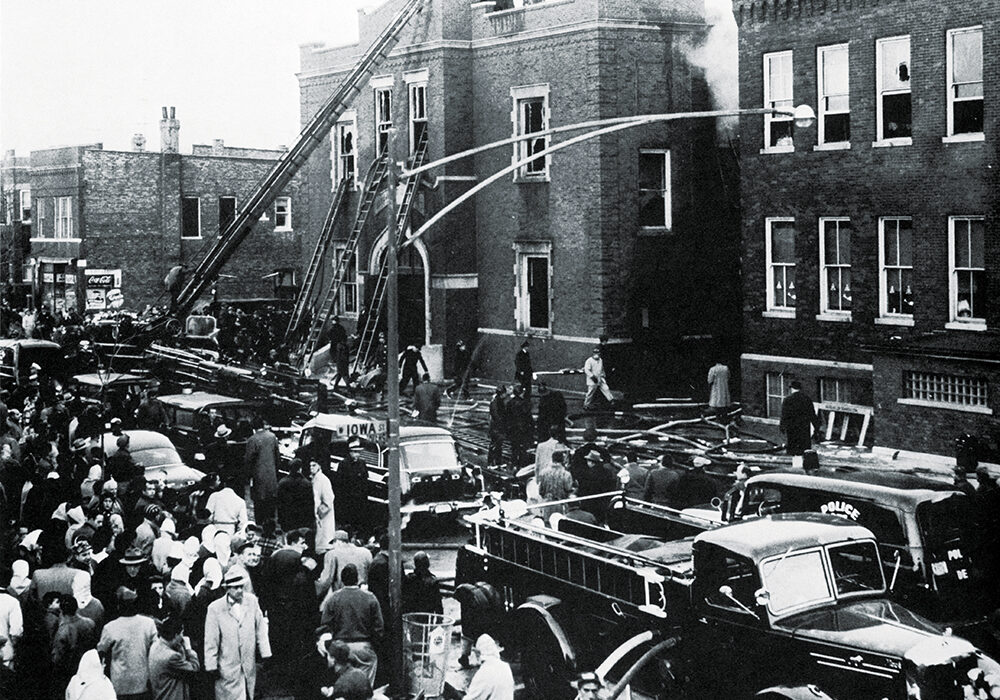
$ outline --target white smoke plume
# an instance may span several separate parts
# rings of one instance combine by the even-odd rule
[[[698,44],[691,43],[682,47],[689,62],[703,70],[715,109],[739,109],[738,57],[738,31],[731,0],[705,0],[705,19],[709,29],[703,40]],[[738,123],[738,117],[718,119],[719,140],[724,141],[735,135]]]

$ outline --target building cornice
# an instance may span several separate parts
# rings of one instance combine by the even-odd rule
[[[897,4],[903,4],[904,0],[734,0],[733,5],[734,15],[739,26],[752,22],[761,23],[794,20],[804,17],[822,16],[835,13],[860,11]]]
[[[389,55],[389,60],[417,54],[446,50],[459,50],[464,51],[485,49],[527,42],[604,29],[654,32],[673,31],[691,32],[706,28],[705,24],[684,22],[660,22],[602,18],[586,20],[521,32],[514,34],[470,40],[438,40],[416,44],[394,49]],[[327,67],[298,72],[296,76],[301,81],[313,78],[325,77],[351,71],[361,54],[353,54],[348,62]]]

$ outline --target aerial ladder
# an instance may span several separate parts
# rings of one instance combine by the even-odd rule
[[[320,234],[317,239],[302,287],[297,297],[285,335],[286,342],[292,339],[298,335],[300,325],[311,305],[314,290],[321,266],[326,256],[332,241],[336,222],[340,217],[346,206],[348,199],[347,194],[353,185],[353,178],[343,178],[340,183],[335,194]]]
[[[255,224],[323,140],[368,79],[397,43],[402,29],[416,13],[421,10],[426,0],[406,0],[402,7],[369,47],[363,56],[338,88],[320,108],[300,134],[292,148],[284,154],[260,183],[241,212],[225,230],[189,277],[172,308],[172,313],[154,322],[153,326],[164,325],[191,312],[200,297],[216,280],[223,267],[246,237],[250,234]]]
[[[308,366],[309,359],[316,350],[323,329],[330,316],[334,315],[339,296],[349,271],[349,267],[357,249],[358,242],[364,230],[370,213],[375,206],[378,192],[385,181],[387,172],[388,158],[386,153],[382,153],[372,163],[366,175],[363,187],[363,192],[354,226],[336,263],[335,271],[330,284],[312,319],[307,338],[302,350],[303,366]]]
[[[353,370],[359,373],[364,371],[372,357],[376,344],[379,327],[382,317],[388,278],[387,256],[382,256],[372,296],[366,311],[359,337]],[[417,188],[423,175],[417,174],[407,178],[401,203],[398,207],[394,234],[400,247],[404,241]],[[407,165],[410,170],[420,167],[425,160],[427,149],[427,131],[423,130]],[[388,196],[396,196],[390,192]]]

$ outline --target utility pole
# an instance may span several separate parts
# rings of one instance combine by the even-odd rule
[[[405,698],[405,686],[403,656],[403,635],[401,611],[401,495],[399,453],[400,399],[399,380],[398,271],[398,249],[396,223],[397,212],[396,199],[397,175],[394,149],[396,129],[391,127],[387,135],[387,204],[386,208],[387,230],[386,262],[387,268],[386,302],[387,306],[387,383],[388,411],[387,426],[388,448],[388,473],[389,609],[385,626],[389,643],[390,697]]]

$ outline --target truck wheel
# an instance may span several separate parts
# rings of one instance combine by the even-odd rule
[[[572,700],[576,694],[571,684],[576,674],[575,664],[567,658],[565,648],[544,619],[536,615],[526,615],[521,618],[518,631],[521,639],[523,677],[529,697],[539,700]]]

